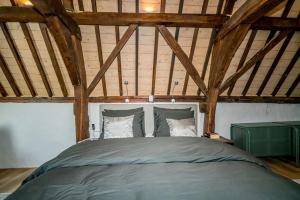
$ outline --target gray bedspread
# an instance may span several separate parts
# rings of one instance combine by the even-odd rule
[[[62,199],[75,200],[115,200],[120,199],[124,200],[139,199],[152,200],[157,199],[188,200],[192,199],[215,200],[291,200],[300,200],[300,186],[292,181],[272,173],[263,162],[232,146],[202,138],[166,137],[164,138],[148,138],[114,139],[82,142],[69,148],[53,159],[44,164],[29,176],[17,190],[6,199],[11,200],[58,200]]]

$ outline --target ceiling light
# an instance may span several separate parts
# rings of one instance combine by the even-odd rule
[[[16,4],[19,6],[27,6],[25,7],[29,6],[27,7],[32,6],[33,6],[32,2],[29,0],[16,0]]]

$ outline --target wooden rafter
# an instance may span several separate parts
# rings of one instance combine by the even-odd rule
[[[106,71],[108,70],[112,63],[119,53],[131,36],[135,30],[137,26],[138,25],[130,25],[127,30],[124,34],[111,53],[107,59],[102,66],[100,70],[95,77],[87,89],[88,97],[94,89],[102,78]]]
[[[220,28],[229,18],[228,16],[211,14],[206,15],[192,14],[184,14],[182,15],[166,13],[124,13],[100,12],[96,13],[90,12],[84,12],[80,13],[68,13],[75,22],[79,25],[92,25],[115,26],[115,25],[122,26],[128,26],[131,24],[136,24],[140,26],[149,26],[164,25],[170,27],[174,27],[178,26],[182,27],[205,28]],[[25,8],[1,6],[0,9],[0,22],[29,22],[46,23],[46,19],[32,8]],[[297,18],[288,18],[284,19],[280,17],[263,17],[251,24],[251,29],[262,30],[276,30],[293,29],[299,32],[300,28]],[[251,23],[246,21],[245,23]]]
[[[285,103],[283,104],[290,103],[300,103],[300,97],[272,97],[268,96],[264,97],[250,96],[244,97],[246,96],[219,96],[218,100],[219,102],[234,103]],[[18,103],[72,103],[75,101],[74,97],[0,97],[0,102],[3,103],[9,102]],[[149,98],[148,96],[128,96],[130,97],[122,96],[108,96],[106,97],[88,97],[88,101],[92,103],[115,103],[120,102],[118,103],[124,102],[127,97],[131,102],[148,102]],[[170,102],[171,98],[174,98],[178,102],[195,102],[206,103],[206,97],[204,96],[163,96],[159,95],[154,97],[156,102]],[[0,88],[0,93],[2,89]],[[0,86],[1,88],[1,84],[0,82]]]
[[[139,63],[139,27],[136,28],[135,43],[135,95],[138,96],[138,88],[139,84],[138,83],[138,77],[139,71],[138,67]],[[135,9],[136,13],[139,13],[139,0],[136,0],[135,3]]]
[[[48,96],[52,98],[53,94],[49,81],[45,72],[45,70],[38,53],[32,37],[31,35],[32,35],[30,30],[25,23],[20,23],[22,30],[25,36],[25,38],[29,47],[34,60],[38,70],[41,76],[41,78],[47,91]]]
[[[60,68],[56,57],[55,54],[50,38],[47,28],[48,27],[44,24],[41,23],[39,24],[41,32],[49,54],[51,62],[57,78],[60,85],[61,90],[64,97],[66,97],[68,96],[68,92],[66,87],[62,73]]]
[[[236,0],[226,0],[224,8],[223,14],[227,15],[231,15],[233,11],[233,10]]]
[[[169,78],[167,90],[167,95],[170,95],[171,89],[172,84],[173,76],[175,61],[175,54],[176,53],[172,52],[171,63],[169,75]],[[178,13],[178,14],[182,14],[183,7],[184,3],[184,0],[180,0],[179,4]],[[176,42],[178,42],[180,27],[176,27],[175,33],[175,37],[174,37]]]
[[[155,93],[155,86],[156,76],[157,60],[158,45],[159,33],[157,28],[155,28],[155,32],[154,45],[154,50],[153,63],[152,80],[151,94],[154,95]],[[161,2],[160,13],[164,13],[165,11],[166,0],[161,0]]]
[[[8,96],[8,94],[4,87],[3,86],[1,82],[0,83],[0,95],[1,93],[2,97],[4,97]]]
[[[286,96],[289,97],[293,92],[299,83],[300,81],[300,72],[297,77],[294,81],[291,86],[286,93]]]
[[[63,5],[67,11],[74,11],[74,7],[73,0],[64,0],[62,1]]]
[[[84,11],[84,9],[83,0],[78,0],[78,4],[79,8],[80,11]]]
[[[215,39],[217,35],[217,29],[213,28],[215,29],[212,29],[211,35],[210,37],[208,46],[207,51],[205,56],[205,60],[202,68],[201,77],[204,81],[206,74],[206,73],[208,66],[212,50]],[[220,0],[218,3],[216,14],[221,14],[222,9],[224,1],[222,0]],[[199,88],[198,87],[197,95],[200,95],[201,92]]]
[[[0,66],[3,72],[11,87],[14,92],[14,94],[18,97],[20,97],[22,94],[14,78],[5,61],[0,51]]]
[[[277,54],[271,66],[268,71],[266,76],[265,77],[257,93],[257,96],[260,96],[262,93],[267,84],[271,77],[280,60],[288,45],[294,34],[294,31],[291,31],[287,36],[285,40]]]
[[[199,30],[199,28],[195,28],[194,30],[192,42],[190,51],[189,58],[191,61],[192,63],[193,59],[194,53],[197,41]],[[182,95],[186,95],[187,85],[188,85],[189,77],[188,73],[186,71],[185,78],[185,79],[183,87]],[[201,14],[206,14],[207,9],[208,5],[208,0],[204,0],[202,6]]]
[[[249,38],[244,51],[237,67],[236,71],[237,71],[243,66],[245,62],[251,47],[257,32],[256,30],[252,30],[251,34]],[[230,96],[232,92],[236,82],[235,83],[234,81],[228,90],[227,95]]]
[[[160,25],[158,28],[159,31],[165,40],[177,57],[182,64],[185,68],[191,77],[204,94],[205,95],[207,95],[207,89],[204,82],[200,77],[197,71],[194,66],[191,62],[188,57],[177,42],[176,41],[175,39],[165,26]]]
[[[119,92],[120,96],[123,96],[123,92],[122,75],[121,53],[120,51],[117,56],[117,64],[118,72]],[[119,42],[120,38],[120,33],[119,26],[115,26],[116,43],[117,44]],[[122,0],[118,0],[118,13],[122,13]]]
[[[30,92],[32,97],[34,97],[36,96],[36,92],[34,88],[34,87],[23,62],[20,55],[16,45],[5,23],[0,23],[1,27],[2,30],[14,57],[20,70],[23,77]]]
[[[251,85],[262,62],[263,58],[258,62],[257,62],[253,69],[247,82],[242,92],[242,95],[246,95]],[[281,18],[286,18],[294,2],[294,0],[288,0],[286,5],[281,16]],[[265,45],[275,36],[276,32],[276,30],[271,30],[266,40]]]
[[[272,96],[276,96],[276,95],[284,82],[292,70],[293,68],[300,56],[300,46],[297,51],[293,57],[291,61],[284,72],[277,84],[272,93]]]
[[[103,57],[102,46],[100,33],[100,29],[98,25],[94,25],[96,38],[97,44],[98,56],[100,67],[101,68],[103,64]],[[106,96],[107,96],[107,90],[105,77],[104,75],[102,79],[103,95]],[[97,12],[97,7],[96,0],[92,0],[92,8],[93,12]]]
[[[220,88],[220,94],[223,92],[232,84],[239,78],[249,70],[253,65],[259,61],[269,52],[279,43],[288,35],[290,31],[282,31],[274,38],[264,47],[255,54],[252,58],[248,60],[244,66],[242,67],[235,73],[231,76],[224,82]]]

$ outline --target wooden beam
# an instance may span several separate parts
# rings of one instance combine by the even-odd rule
[[[139,27],[136,28],[135,43],[135,95],[138,96],[138,90],[139,86],[138,79],[139,69],[138,71],[139,65],[138,67],[139,63]],[[135,9],[136,13],[139,13],[139,0],[136,0],[135,3]]]
[[[277,84],[275,88],[272,93],[272,96],[276,96],[276,95],[284,82],[292,70],[293,68],[300,56],[300,46],[297,51],[293,57],[291,61],[284,72]]]
[[[231,31],[241,24],[246,23],[251,24],[258,20],[260,18],[264,16],[264,14],[268,12],[274,8],[278,5],[284,1],[282,0],[248,0],[240,7],[228,21],[227,20],[218,34],[217,39],[217,41],[221,39]]]
[[[112,63],[119,53],[131,36],[135,30],[137,26],[138,25],[130,25],[129,27],[115,47],[105,62],[102,67],[93,80],[89,86],[87,90],[89,96],[102,78],[105,73],[111,65]]]
[[[256,30],[252,30],[251,34],[249,38],[244,51],[237,67],[236,72],[243,66],[245,62],[251,47],[257,32]],[[228,96],[230,96],[232,92],[236,82],[233,82],[229,89],[227,93]]]
[[[43,0],[31,0],[31,1],[33,4],[35,9],[37,9],[46,19],[47,22],[50,15],[51,16],[57,16],[69,31],[74,35],[80,39],[81,39],[81,35],[79,26],[77,24],[72,17],[68,14],[63,6],[61,1]]]
[[[286,93],[286,96],[289,97],[293,92],[299,83],[300,81],[300,72],[297,77],[294,81],[291,86]]]
[[[256,92],[257,96],[260,96],[265,88],[265,87],[270,79],[281,58],[287,47],[295,32],[293,31],[291,31],[287,36],[285,40],[277,54],[271,66],[268,71],[266,76],[265,77],[259,89],[257,93]]]
[[[224,8],[223,14],[227,15],[231,15],[233,11],[234,6],[236,2],[236,0],[226,0],[226,2]]]
[[[64,97],[66,97],[68,96],[68,92],[66,87],[62,73],[60,68],[56,57],[55,54],[50,38],[49,34],[47,30],[47,26],[44,24],[41,23],[39,24],[42,35],[51,60],[52,65],[59,83],[60,85],[61,90]]]
[[[13,90],[15,95],[18,97],[22,95],[22,94],[14,78],[5,61],[0,51],[0,66],[5,76],[8,81],[8,82]]]
[[[78,0],[78,4],[79,8],[80,11],[84,11],[84,9],[83,0]]]
[[[68,13],[77,24],[82,25],[90,25],[113,26],[117,25],[120,26],[128,26],[131,24],[136,24],[139,26],[149,26],[164,25],[168,27],[175,27],[179,26],[182,27],[205,28],[219,28],[230,18],[224,15],[208,14],[204,15],[194,14],[183,14],[181,15],[169,13],[131,13],[99,12],[95,13],[91,12],[84,12],[80,13]],[[32,8],[9,7],[5,6],[0,6],[0,22],[29,22],[46,23],[46,19]],[[296,31],[300,31],[300,25],[296,18],[289,18],[283,19],[280,17],[263,17],[251,24],[251,29],[260,30],[279,30],[292,29]]]
[[[63,5],[67,11],[74,11],[74,7],[73,0],[62,0]]]
[[[261,60],[269,51],[279,43],[288,35],[290,31],[282,31],[264,47],[255,54],[252,58],[247,61],[247,63],[234,74],[227,79],[220,88],[220,94],[226,90],[229,86],[244,74],[257,62]]]
[[[245,96],[247,94],[248,90],[250,87],[259,68],[262,62],[264,57],[263,57],[257,62],[256,63],[252,71],[242,92],[242,95]],[[266,39],[265,46],[266,46],[275,35],[276,31],[271,31],[268,36],[267,41]]]
[[[119,95],[122,96],[123,96],[123,87],[122,74],[121,57],[121,51],[120,51],[117,56],[117,64],[118,72],[119,88]],[[115,32],[116,40],[116,44],[118,43],[120,39],[120,35],[119,26],[115,26]],[[122,0],[118,0],[118,13],[122,13]]]
[[[48,27],[52,34],[55,40],[62,57],[68,72],[72,85],[80,85],[80,76],[79,74],[75,56],[74,57],[75,53],[72,44],[71,37],[71,33],[62,23],[57,16],[52,16],[51,19],[48,19],[47,27]]]
[[[0,94],[3,96],[1,97],[5,97],[9,95],[8,94],[3,86],[1,82],[0,83]]]
[[[207,51],[205,56],[205,60],[202,68],[201,77],[202,80],[205,80],[206,73],[208,66],[209,61],[211,54],[213,46],[214,43],[216,38],[218,29],[214,28],[215,29],[212,29],[211,35],[210,37],[208,46]],[[221,13],[224,1],[222,0],[220,0],[218,3],[216,14],[220,15]],[[201,91],[198,87],[197,95],[200,95]]]
[[[89,133],[88,129],[89,127],[88,106],[88,98],[87,87],[86,74],[83,55],[82,49],[81,42],[76,36],[72,35],[71,37],[76,57],[76,60],[78,64],[81,83],[80,85],[74,87],[75,98],[74,107],[75,118],[76,126],[76,141],[78,142],[85,139],[89,137]]]
[[[203,81],[200,77],[197,71],[194,66],[190,61],[188,57],[178,44],[175,39],[165,26],[161,26],[163,25],[159,26],[158,25],[158,29],[161,34],[173,51],[179,60],[186,69],[189,74],[194,81],[204,94],[205,95],[207,95],[207,89],[204,82]]]
[[[194,30],[192,42],[189,58],[191,61],[192,63],[193,58],[196,45],[199,29],[200,28],[195,28]],[[184,84],[183,88],[182,95],[185,95],[186,93],[188,83],[189,79],[189,76],[187,72],[186,72]],[[204,0],[202,6],[201,14],[206,14],[207,9],[208,5],[208,0]],[[202,80],[204,80],[204,79],[201,75]],[[200,92],[200,89],[197,90]]]
[[[98,25],[94,25],[96,37],[97,44],[98,56],[100,66],[100,70],[103,65],[103,57],[102,46],[100,33],[100,29]],[[107,90],[105,76],[104,77],[103,75],[102,80],[103,96],[107,96]],[[92,0],[92,8],[93,12],[97,12],[97,7],[96,0]]]
[[[36,96],[36,92],[27,71],[19,53],[16,45],[5,23],[0,23],[1,28],[10,48],[18,66],[25,81],[28,88],[30,92],[32,97],[34,97]]]
[[[36,65],[38,70],[40,74],[45,87],[47,91],[48,96],[51,97],[53,96],[53,93],[49,83],[49,81],[45,72],[44,68],[42,64],[39,56],[35,45],[33,39],[31,35],[31,32],[25,23],[20,23],[22,29],[31,52]]]
[[[173,74],[175,62],[175,56],[174,52],[172,52],[171,63],[169,75],[169,78],[167,90],[167,95],[170,95],[172,83],[173,78]],[[178,13],[178,14],[182,14],[183,7],[184,1],[185,0],[180,0],[179,4]],[[175,34],[175,41],[178,42],[180,27],[176,27]]]
[[[300,103],[300,97],[272,97],[268,96],[264,97],[250,96],[219,96],[218,102],[235,103],[277,103],[281,104],[291,103],[296,104]],[[0,103],[9,103],[13,102],[14,103],[73,103],[75,99],[72,97],[0,97]],[[120,96],[109,96],[105,97],[89,97],[88,99],[90,103],[120,103],[124,102],[126,98],[127,98],[132,102],[148,102],[148,96],[128,96],[130,97]],[[155,102],[170,102],[173,97],[177,102],[199,102],[205,104],[207,98],[203,96],[172,96],[174,97],[167,96],[163,96],[159,95],[154,97]]]
[[[154,45],[154,49],[153,64],[152,77],[152,81],[151,94],[154,95],[155,93],[155,86],[156,76],[157,60],[158,45],[159,33],[157,28],[155,28],[155,32]],[[166,2],[165,0],[161,0],[161,2],[160,13],[164,13],[165,12],[165,8]]]

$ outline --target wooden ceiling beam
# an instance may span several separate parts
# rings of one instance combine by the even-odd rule
[[[46,47],[48,51],[52,65],[59,83],[63,96],[66,97],[68,96],[68,92],[66,87],[62,73],[60,68],[54,51],[53,46],[51,42],[50,37],[47,28],[48,27],[44,24],[41,23],[39,24],[42,35],[43,38],[46,45]]]
[[[84,9],[83,0],[78,0],[78,6],[80,11],[84,11]]]
[[[251,24],[258,20],[259,19],[264,16],[264,14],[271,10],[284,1],[282,0],[248,0],[247,2],[242,5],[228,21],[227,20],[218,34],[217,39],[217,41],[221,39],[231,31],[241,24],[248,23],[246,24]]]
[[[207,95],[207,89],[204,82],[200,77],[197,71],[194,66],[190,61],[188,57],[177,42],[176,41],[175,39],[165,26],[161,25],[159,26],[157,26],[159,31],[167,43],[171,48],[179,60],[185,68],[191,77],[195,82],[199,88],[200,88],[204,95]]]
[[[4,87],[3,86],[1,82],[0,83],[0,95],[1,93],[2,97],[4,97],[8,96],[8,94]]]
[[[96,38],[97,43],[98,57],[100,66],[100,70],[103,65],[103,58],[102,45],[100,31],[99,25],[94,25]],[[107,91],[105,75],[102,78],[102,84],[103,92],[103,96],[107,97]],[[96,0],[92,0],[92,10],[93,12],[97,12],[97,7]]]
[[[71,33],[80,39],[81,39],[81,36],[80,29],[77,23],[66,11],[61,1],[43,0],[31,0],[31,1],[33,4],[35,9],[37,9],[46,19],[47,22],[50,15],[51,16],[57,16],[69,30]]]
[[[294,81],[291,86],[286,93],[286,96],[289,97],[290,97],[290,96],[293,92],[299,83],[300,81],[300,72]]]
[[[31,32],[25,23],[20,23],[22,30],[25,36],[25,38],[29,47],[34,60],[38,70],[41,76],[41,78],[47,91],[48,96],[51,97],[53,96],[53,93],[48,79],[46,74],[40,58],[33,40]]]
[[[236,81],[244,74],[256,63],[259,61],[279,43],[291,32],[289,31],[282,31],[264,47],[255,54],[252,58],[248,60],[244,66],[242,67],[235,73],[231,76],[225,81],[224,82],[220,88],[220,94],[226,90],[230,85]]]
[[[74,11],[74,5],[73,0],[62,0],[63,6],[65,7],[66,11]]]
[[[211,35],[210,37],[208,46],[207,51],[205,56],[205,60],[202,68],[201,77],[202,80],[205,80],[205,78],[209,62],[211,55],[212,50],[217,34],[218,29],[214,28],[215,29],[212,29]],[[218,15],[221,14],[224,1],[225,0],[220,0],[218,3],[216,14]],[[197,95],[200,95],[201,93],[201,91],[198,87]]]
[[[199,30],[199,28],[195,28],[194,30],[192,42],[190,51],[189,58],[191,62],[193,61],[194,53],[197,41]],[[182,95],[186,95],[187,88],[189,79],[189,76],[187,72],[186,71],[184,84],[183,88]],[[208,5],[208,0],[204,0],[203,3],[201,11],[201,14],[206,14],[207,9]],[[202,78],[201,76],[202,80],[204,80],[203,76]],[[200,92],[200,89],[197,90]]]
[[[117,56],[117,64],[118,74],[119,90],[119,95],[122,96],[123,96],[123,86],[122,82],[123,84],[122,77],[122,68],[121,55],[121,51],[120,51]],[[119,26],[115,26],[115,30],[116,44],[119,42],[120,38],[120,33]],[[122,13],[122,0],[118,0],[118,13]]]
[[[287,36],[284,42],[278,52],[274,60],[265,77],[262,83],[259,88],[258,92],[257,93],[256,92],[257,96],[261,96],[262,93],[271,77],[279,62],[286,49],[292,38],[295,32],[293,31],[291,31]]]
[[[263,60],[263,58],[258,62],[256,63],[254,67],[246,84],[242,92],[242,95],[246,95],[253,81],[260,66]],[[281,18],[286,18],[294,2],[294,0],[288,0],[286,5],[282,13]],[[276,30],[271,30],[266,40],[265,45],[275,36],[276,32]]]
[[[175,61],[175,54],[176,53],[172,52],[171,63],[170,67],[169,76],[167,91],[167,95],[170,95],[171,89],[172,84],[173,76]],[[184,3],[184,0],[180,0],[179,4],[178,13],[178,14],[182,14],[183,7]],[[176,42],[178,42],[180,27],[176,27],[175,33],[175,37],[174,37]]]
[[[243,66],[245,62],[252,45],[253,42],[257,32],[256,30],[252,30],[249,38],[244,51],[237,67],[236,72]],[[236,83],[237,82],[233,82],[229,89],[227,93],[228,96],[230,96]]]
[[[300,46],[297,51],[293,57],[291,61],[284,72],[277,84],[272,93],[272,96],[276,96],[276,95],[284,82],[292,70],[300,56]]]
[[[152,77],[152,81],[151,94],[154,95],[155,93],[155,86],[156,76],[157,60],[158,45],[159,33],[158,29],[156,28],[155,28],[154,45],[154,49],[153,64]],[[161,0],[161,2],[160,13],[164,13],[165,11],[166,0]]]
[[[130,25],[127,30],[124,34],[111,53],[101,68],[99,72],[98,72],[93,80],[89,86],[87,90],[88,96],[89,96],[102,78],[105,73],[109,68],[119,53],[131,36],[135,30],[137,26],[138,25]]]
[[[12,74],[7,65],[7,64],[4,59],[0,51],[0,66],[7,80],[11,87],[14,92],[14,94],[18,97],[22,96],[22,94]]]
[[[138,78],[139,74],[139,68],[138,70],[139,66],[139,27],[136,28],[135,43],[135,95],[138,96],[139,84]],[[136,13],[139,13],[139,0],[136,0],[135,3],[135,9]]]
[[[231,15],[233,11],[234,6],[236,2],[236,0],[226,0],[224,8],[223,14],[227,15]]]
[[[18,66],[25,81],[28,88],[30,92],[32,97],[34,97],[36,96],[36,92],[31,80],[28,74],[28,72],[22,60],[16,45],[5,23],[0,23],[1,28],[10,48]]]
[[[83,25],[120,26],[128,26],[131,24],[136,24],[140,26],[149,26],[164,25],[168,27],[177,27],[175,26],[186,27],[211,28],[219,28],[230,18],[224,15],[208,14],[204,15],[198,14],[182,14],[182,15],[167,13],[128,13],[96,12],[98,13],[90,12],[84,12],[80,13],[68,13],[75,22],[79,25]],[[46,19],[32,8],[28,8],[5,6],[0,6],[0,22],[29,22],[46,23]],[[296,31],[300,31],[300,25],[296,18],[287,18],[283,19],[280,17],[262,17],[251,25],[251,29],[262,30],[276,30],[293,29]],[[245,23],[251,23],[246,21]]]

